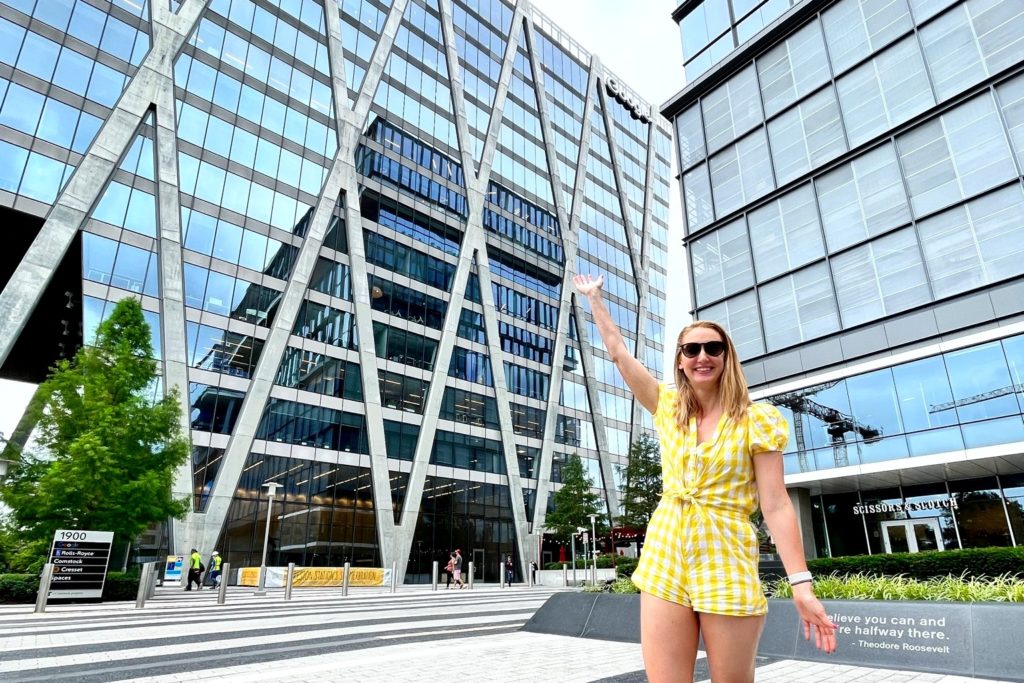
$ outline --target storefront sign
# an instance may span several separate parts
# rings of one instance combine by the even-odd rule
[[[651,119],[650,108],[642,103],[633,95],[624,89],[618,82],[613,79],[605,80],[606,92],[613,97],[629,111],[632,118],[637,119],[644,123],[649,123]]]
[[[54,565],[48,598],[101,598],[114,532],[76,530],[56,530],[48,562]]]
[[[168,586],[176,586],[181,585],[184,563],[185,559],[184,555],[167,555],[163,581],[163,585]]]
[[[896,513],[953,509],[959,509],[957,501],[954,497],[940,500],[918,501],[906,501],[899,503],[857,504],[853,506],[853,514],[858,515],[885,513]]]
[[[329,587],[342,585],[344,570],[338,567],[296,567],[293,576],[293,587]],[[384,586],[390,582],[391,569],[373,568],[350,568],[349,586]],[[288,568],[276,567],[268,567],[264,586],[269,588],[284,587]],[[245,586],[258,586],[260,567],[246,567],[239,570],[238,584]]]

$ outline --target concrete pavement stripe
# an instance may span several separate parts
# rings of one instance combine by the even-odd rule
[[[257,612],[240,608],[232,610],[223,606],[200,614],[193,611],[157,612],[139,613],[137,618],[132,619],[119,616],[107,621],[90,619],[66,620],[58,624],[45,624],[35,619],[25,622],[25,626],[35,627],[34,630],[17,630],[18,636],[31,636],[54,635],[66,632],[81,633],[106,630],[112,628],[139,628],[147,626],[165,627],[169,617],[183,625],[193,622],[201,623],[214,617],[221,623],[249,620],[253,618],[277,618],[314,615],[333,615],[343,611],[347,613],[358,613],[361,608],[387,613],[410,607],[442,604],[435,600],[419,600],[381,606],[377,603],[365,601],[358,603],[341,602],[305,604],[287,603],[279,608],[268,608],[264,606]],[[444,602],[445,606],[455,608],[479,605],[518,605],[539,607],[548,596],[528,596],[495,600],[490,596],[483,596],[474,600],[463,599]],[[20,624],[0,624],[13,631]]]
[[[280,634],[292,633],[301,627],[301,632],[313,638],[319,631],[327,631],[341,623],[351,626],[357,624],[367,627],[400,623],[411,625],[449,615],[449,610],[419,613],[406,612],[381,618],[377,614],[355,619],[350,613],[330,615],[335,619],[312,624],[309,620],[286,624],[275,623],[273,627],[260,626],[259,621],[249,629],[229,631],[213,629],[206,633],[187,633],[180,635],[169,635],[165,625],[161,634],[150,634],[142,635],[133,630],[111,630],[106,638],[53,643],[51,638],[40,638],[35,645],[24,645],[18,637],[19,645],[15,646],[0,639],[0,663],[35,657],[37,652],[44,651],[49,656],[72,656],[78,654],[94,653],[101,650],[106,653],[136,648],[140,641],[156,640],[159,647],[193,644],[202,644],[208,641],[210,635],[217,635],[221,642],[260,637],[266,638],[268,642],[275,642]],[[503,619],[510,613],[519,615],[526,614],[517,607],[510,610],[495,610],[484,612],[475,612],[474,616]]]
[[[33,614],[31,605],[19,606],[20,613],[0,616],[0,624],[17,625],[29,625],[71,623],[84,623],[91,619],[99,623],[112,619],[131,619],[137,616],[142,617],[153,612],[192,614],[199,610],[208,610],[223,614],[236,610],[246,610],[256,606],[266,609],[285,609],[299,605],[395,605],[403,603],[415,604],[429,600],[464,600],[468,602],[485,599],[489,596],[499,596],[504,600],[527,599],[547,599],[554,591],[534,591],[515,593],[507,591],[477,591],[462,593],[425,593],[388,599],[383,596],[341,597],[340,594],[308,596],[296,594],[291,602],[286,602],[279,596],[239,598],[229,593],[226,605],[217,605],[212,594],[208,600],[188,600],[184,599],[150,600],[143,612],[137,611],[132,603],[104,603],[105,610],[101,612],[93,609],[76,612],[50,610],[42,614]]]
[[[342,669],[334,659],[322,655],[295,658],[284,663],[271,662],[257,669],[249,664],[213,669],[206,672],[220,683],[250,683],[254,680],[275,681],[309,681],[398,680],[403,676],[419,682],[463,677],[471,662],[481,663],[472,669],[472,680],[497,680],[592,681],[597,676],[608,677],[620,672],[633,671],[642,664],[637,645],[521,632],[503,634],[475,634],[460,640],[451,648],[426,641],[404,642],[360,652],[358,658],[347,658]],[[182,680],[180,673],[156,677],[135,678],[121,683],[170,683]],[[572,651],[573,657],[564,656]]]
[[[212,665],[217,662],[226,662],[244,657],[244,663],[228,663],[249,670],[248,681],[259,680],[264,677],[252,673],[255,664],[290,666],[284,660],[288,660],[302,652],[314,649],[321,650],[313,657],[323,657],[345,651],[358,650],[379,646],[385,642],[393,646],[394,640],[383,641],[378,635],[335,642],[333,646],[319,644],[261,647],[257,650],[245,652],[221,652],[196,656],[193,652],[179,658],[157,656],[122,662],[115,666],[105,666],[106,662],[97,662],[94,668],[79,667],[69,671],[63,671],[59,668],[44,669],[4,676],[5,681],[22,683],[71,679],[79,683],[101,683],[124,680],[123,676],[134,676],[141,670],[151,670],[151,674],[130,680],[153,681],[155,676],[165,674],[164,680],[176,681],[191,680],[198,676],[217,679],[219,670]],[[410,634],[406,642],[449,640],[462,637],[467,631],[474,630],[512,634],[522,625],[489,624],[472,629],[458,628],[436,631],[432,635]],[[339,663],[333,657],[330,662],[331,667],[337,669]]]
[[[113,652],[119,659],[142,658],[153,656],[187,655],[191,657],[206,656],[205,651],[214,651],[230,647],[264,646],[270,642],[296,642],[309,638],[303,633],[285,633],[276,635],[276,641],[270,641],[265,637],[245,637],[230,639],[202,640],[197,643],[177,644],[163,646],[135,647]],[[447,619],[425,620],[419,623],[420,629],[478,625],[494,621],[492,617],[474,617]],[[381,630],[389,624],[375,624],[333,629],[325,629],[318,634],[318,638],[332,638],[371,633]],[[60,668],[85,664],[95,660],[96,651],[90,654],[61,655],[45,657],[48,666]],[[0,663],[0,674],[37,668],[41,662],[38,658],[13,660]],[[506,621],[516,620],[523,623],[533,615],[533,611],[504,614]],[[194,646],[199,644],[203,649]]]

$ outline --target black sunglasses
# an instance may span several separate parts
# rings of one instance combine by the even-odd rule
[[[726,343],[722,341],[708,341],[710,342],[698,343],[694,342],[681,344],[678,347],[686,358],[694,358],[698,356],[702,349],[708,356],[715,357],[721,356],[726,351]]]

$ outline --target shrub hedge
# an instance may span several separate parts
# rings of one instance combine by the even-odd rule
[[[30,604],[35,602],[39,587],[39,576],[35,574],[0,574],[0,604],[7,603]],[[119,572],[109,572],[104,585],[102,601],[115,601],[134,600],[137,595],[139,581],[140,577],[135,574],[126,574]]]
[[[39,581],[39,576],[31,574],[0,574],[0,603],[33,603],[37,596]]]
[[[819,576],[814,581],[814,593],[822,599],[863,600],[925,600],[963,602],[1024,602],[1024,580],[1007,576],[972,578],[949,576],[931,578],[922,580],[898,576],[870,576],[861,574]],[[767,597],[782,598],[792,597],[792,588],[786,580],[764,584]]]
[[[1015,576],[1024,578],[1024,547],[1008,548],[995,547],[989,548],[850,556],[814,559],[808,562],[810,570],[818,576],[833,575],[901,576],[922,580],[949,576],[973,578],[978,577]]]

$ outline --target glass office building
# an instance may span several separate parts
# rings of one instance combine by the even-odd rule
[[[673,16],[680,22],[689,85],[662,108],[675,126],[695,317],[723,321],[738,344],[755,398],[773,403],[790,419],[791,436],[785,458],[787,484],[799,511],[807,545],[821,556],[1024,544],[1024,62],[1024,5],[1013,0],[841,0],[830,2],[709,0],[681,3]]]
[[[123,296],[139,297],[152,326],[164,387],[178,387],[195,451],[174,487],[193,502],[188,518],[172,525],[169,550],[216,549],[235,567],[259,564],[268,519],[266,482],[280,483],[270,524],[270,564],[396,566],[407,581],[425,580],[432,562],[459,547],[482,579],[497,580],[499,558],[513,553],[520,569],[543,552],[543,523],[567,456],[579,453],[609,510],[617,512],[620,474],[632,438],[649,428],[601,348],[590,316],[571,295],[574,272],[607,272],[610,307],[642,361],[660,375],[665,308],[670,124],[528,3],[493,0],[0,0],[0,206],[25,243],[5,257],[1,348],[8,372],[54,293],[63,317],[61,354],[89,341],[98,323]]]

